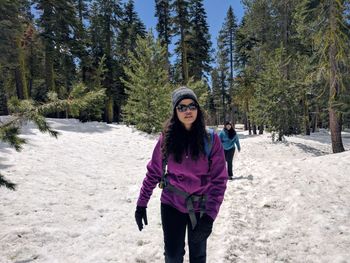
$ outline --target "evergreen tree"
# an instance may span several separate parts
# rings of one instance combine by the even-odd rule
[[[130,67],[123,67],[128,78],[122,81],[126,84],[126,92],[128,96],[127,102],[123,109],[124,117],[125,122],[136,126],[136,128],[148,133],[157,132],[161,130],[164,122],[168,116],[170,105],[170,95],[171,89],[168,83],[167,61],[165,48],[161,46],[159,41],[155,41],[152,33],[149,33],[145,39],[139,37],[136,43],[137,45],[134,53],[129,51]]]
[[[299,122],[299,101],[296,97],[294,83],[284,78],[284,67],[287,63],[293,65],[290,58],[285,60],[284,48],[280,48],[275,51],[271,60],[267,61],[264,67],[264,72],[259,75],[259,81],[256,87],[252,110],[253,117],[257,122],[264,123],[268,126],[269,131],[273,132],[273,140],[277,137],[277,141],[281,141],[285,135],[295,134],[299,132],[296,126]]]
[[[189,77],[193,77],[195,81],[202,80],[210,71],[210,65],[211,59],[210,55],[211,49],[211,43],[210,39],[209,28],[206,19],[207,18],[205,10],[203,6],[203,0],[191,0],[189,3],[189,13],[191,29],[190,30],[190,36],[188,54],[188,59]]]
[[[166,51],[166,56],[168,60],[169,80],[170,78],[170,66],[169,57],[170,59],[169,45],[171,44],[172,32],[171,13],[170,4],[170,0],[155,0],[155,15],[158,19],[156,27],[158,33],[158,37],[162,46],[164,46]]]
[[[55,1],[35,0],[36,9],[43,14],[39,18],[38,23],[42,30],[41,34],[45,48],[45,81],[46,91],[55,91],[61,96],[70,90],[75,75],[75,67],[71,53],[72,49],[72,45],[71,45],[75,31],[77,27],[76,18],[73,0]]]
[[[79,60],[80,72],[80,79],[84,84],[88,83],[87,77],[87,73],[88,69],[91,65],[89,64],[91,63],[88,50],[89,46],[88,32],[85,25],[84,25],[88,18],[88,4],[90,4],[91,0],[74,0],[75,7],[77,16],[77,27],[76,32],[74,36],[73,49],[73,53],[77,56]]]
[[[334,153],[336,153],[344,151],[341,134],[342,126],[342,114],[335,106],[341,99],[343,91],[346,90],[343,80],[347,70],[346,64],[348,63],[349,51],[349,39],[348,28],[345,21],[345,9],[346,5],[344,0],[334,0],[318,1],[304,0],[302,4],[303,22],[309,26],[309,33],[312,37],[313,43],[318,55],[318,70],[323,76],[328,85],[329,89],[328,109],[329,113],[329,124],[331,132],[332,148]]]
[[[128,67],[130,63],[129,58],[129,52],[134,52],[136,47],[136,41],[138,37],[145,37],[146,33],[145,26],[139,17],[135,10],[134,4],[134,0],[129,0],[124,6],[121,18],[119,25],[119,32],[117,40],[116,51],[117,57],[118,57],[116,86],[118,86],[118,95],[116,101],[116,114],[121,115],[121,108],[125,103],[126,97],[125,90],[125,86],[121,79],[127,79],[127,76],[124,71],[124,67]]]
[[[117,53],[125,66],[128,62],[128,52],[130,51],[134,52],[136,45],[136,40],[139,36],[144,37],[146,34],[145,26],[138,16],[135,10],[134,4],[134,0],[129,0],[124,6],[120,22],[119,28],[120,32],[118,36],[117,45],[118,50]]]
[[[220,56],[227,56],[227,58],[221,58],[221,63],[226,62],[228,67],[227,87],[226,87],[228,94],[225,108],[224,110],[226,116],[226,105],[229,113],[229,118],[235,122],[235,118],[234,114],[235,108],[232,99],[234,95],[233,87],[234,59],[234,48],[236,36],[237,24],[235,15],[234,15],[232,7],[230,6],[227,12],[224,23],[219,33],[219,38],[218,38],[220,49]],[[224,68],[222,64],[221,68]]]
[[[228,50],[225,45],[224,38],[224,34],[220,30],[219,35],[217,41],[217,59],[216,57],[217,64],[217,68],[219,80],[219,85],[221,92],[221,102],[222,106],[221,117],[222,122],[226,120],[228,116],[227,117],[228,101],[229,76],[228,57]]]
[[[234,100],[238,108],[239,106],[244,116],[242,116],[245,129],[251,133],[250,117],[249,110],[250,104],[253,97],[255,91],[254,87],[254,80],[257,79],[256,73],[254,69],[254,63],[252,62],[253,58],[252,57],[253,49],[257,44],[255,38],[247,33],[245,19],[246,21],[246,16],[244,16],[240,25],[237,29],[235,43],[234,64],[237,72],[237,76],[235,80],[236,92],[234,96]],[[264,127],[261,124],[260,127]]]
[[[4,83],[6,81],[2,78],[4,77],[0,77],[0,116],[2,115],[6,115],[8,114],[7,103],[7,96]],[[3,71],[2,68],[1,63],[0,66],[0,75],[3,76],[1,73]]]
[[[24,34],[26,29],[26,24],[28,21],[28,16],[27,12],[28,6],[28,1],[21,0],[9,1],[5,0],[0,3],[0,33],[1,37],[0,40],[0,50],[1,54],[0,63],[2,71],[2,79],[3,86],[6,82],[11,85],[9,87],[18,98],[23,99],[27,99],[29,95],[28,91],[26,73],[26,56],[23,43]],[[15,86],[14,86],[5,80],[13,79]],[[2,91],[7,88],[2,87]]]
[[[98,99],[87,101],[84,107],[76,107],[79,111],[75,110],[75,117],[79,117],[79,121],[80,120],[84,122],[88,121],[92,121],[96,120],[100,122],[103,112],[105,96],[105,90],[102,85],[103,83],[104,73],[106,72],[105,63],[105,57],[103,56],[100,61],[95,73],[92,78],[92,81],[89,85],[85,86],[84,83],[80,83],[76,84],[77,90],[75,97],[87,92],[98,93],[104,93],[100,97],[100,99]]]
[[[103,86],[106,90],[105,112],[104,119],[107,123],[111,123],[115,118],[118,122],[118,115],[114,117],[114,102],[119,94],[120,87],[117,85],[116,78],[116,61],[114,58],[115,48],[115,44],[114,40],[118,30],[118,24],[120,20],[121,12],[120,1],[115,1],[110,0],[106,1],[94,1],[92,5],[91,18],[91,25],[90,29],[92,40],[92,47],[93,61],[97,69],[97,65],[103,56],[105,56],[105,62],[106,70],[103,79]]]
[[[227,49],[228,57],[229,55],[230,75],[229,81],[230,83],[230,87],[232,87],[233,80],[233,76],[234,68],[233,70],[234,62],[234,48],[236,37],[237,24],[237,20],[233,12],[233,10],[231,6],[230,6],[227,12],[227,13],[224,24],[221,30],[221,33],[224,45]]]
[[[30,98],[40,101],[44,102],[46,98],[45,87],[45,78],[44,71],[45,73],[44,64],[44,46],[39,33],[35,26],[34,21],[28,26],[26,33],[26,38],[25,45],[27,53],[28,80],[28,91]]]
[[[209,109],[209,105],[210,99],[209,95],[210,91],[210,88],[208,84],[205,80],[196,80],[193,78],[191,78],[187,84],[188,87],[194,91],[198,99],[199,104],[201,105],[203,110],[208,111]]]
[[[96,102],[103,100],[104,90],[98,90],[94,92],[85,92],[83,87],[77,86],[70,92],[69,99],[63,100],[59,99],[57,94],[52,91],[49,95],[49,101],[44,104],[38,104],[37,102],[30,100],[19,100],[14,97],[9,101],[9,109],[11,114],[5,119],[0,122],[0,141],[8,143],[12,147],[19,151],[21,150],[26,141],[18,136],[21,130],[20,129],[22,124],[31,121],[38,127],[39,131],[44,133],[48,132],[52,136],[57,138],[59,133],[51,128],[47,122],[44,116],[50,112],[63,111],[69,109],[73,115],[78,113],[79,111]],[[15,191],[15,184],[8,181],[5,177],[0,174],[0,187],[4,186]]]
[[[295,74],[295,72],[290,72],[291,68],[296,69],[295,65],[296,59],[292,57],[294,50],[296,44],[291,36],[295,31],[292,20],[296,2],[290,3],[290,1],[245,0],[244,3],[247,10],[236,35],[236,46],[235,63],[237,67],[238,73],[236,97],[238,100],[243,99],[243,103],[244,117],[247,127],[259,125],[261,134],[264,118],[256,118],[256,114],[252,114],[250,105],[252,102],[252,98],[257,97],[256,90],[260,89],[259,84],[260,80],[265,78],[264,76],[270,74],[271,68],[271,58],[276,56],[276,52],[286,57],[278,59],[281,61],[288,61],[288,63],[280,64],[283,68],[283,77],[289,80],[291,86],[297,87],[295,79],[288,77]],[[298,120],[293,127],[290,128],[295,132],[300,130]],[[296,96],[299,96],[299,90],[295,89]],[[286,88],[286,93],[291,92]],[[283,117],[278,119],[283,122]],[[284,52],[280,52],[281,48]],[[280,86],[282,90],[285,88]],[[262,104],[258,106],[264,107]],[[260,123],[255,122],[260,121]]]
[[[212,84],[211,82],[212,91],[213,107],[214,121],[215,125],[223,124],[224,120],[222,118],[222,116],[223,108],[224,104],[222,104],[222,92],[221,88],[219,75],[218,70],[214,68],[211,73],[211,78]]]
[[[189,81],[188,51],[189,53],[190,26],[191,28],[189,13],[189,4],[188,0],[174,0],[171,7],[174,13],[173,19],[174,31],[174,35],[178,36],[179,40],[175,44],[175,53],[179,56],[176,65],[176,71],[180,71],[180,75],[176,81],[185,84]]]

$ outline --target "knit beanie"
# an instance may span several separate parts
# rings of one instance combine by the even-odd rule
[[[172,96],[172,101],[173,109],[177,106],[180,101],[184,99],[191,99],[196,103],[198,104],[197,96],[195,94],[192,90],[184,86],[182,86],[173,91]]]

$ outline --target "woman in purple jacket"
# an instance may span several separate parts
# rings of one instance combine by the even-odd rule
[[[152,157],[147,166],[147,173],[142,185],[135,214],[135,218],[140,231],[143,229],[143,223],[147,225],[146,207],[154,188],[159,183],[163,191],[161,197],[161,217],[164,236],[165,263],[182,263],[185,252],[185,239],[186,227],[188,234],[189,257],[191,263],[197,263],[206,262],[206,253],[207,239],[211,233],[213,224],[223,200],[227,179],[227,174],[223,147],[217,134],[206,131],[203,113],[200,107],[196,96],[192,90],[186,87],[180,87],[173,92],[172,97],[173,113],[166,125],[154,149]]]

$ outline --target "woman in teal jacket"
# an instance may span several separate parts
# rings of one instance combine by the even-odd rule
[[[232,164],[235,151],[235,145],[237,148],[239,152],[241,149],[238,136],[232,124],[228,121],[225,124],[224,129],[220,132],[219,136],[221,141],[222,142],[225,154],[225,158],[227,163],[228,176],[231,181],[233,178]]]

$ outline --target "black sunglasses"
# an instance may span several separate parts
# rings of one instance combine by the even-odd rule
[[[195,103],[191,103],[187,105],[181,104],[180,104],[176,107],[179,112],[186,112],[188,108],[191,111],[193,111],[197,109],[198,107],[199,106]]]

